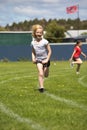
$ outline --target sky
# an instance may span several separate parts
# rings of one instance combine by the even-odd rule
[[[7,24],[11,25],[14,21],[15,22],[17,23],[22,21],[22,22],[26,20],[32,20],[36,18],[41,19],[45,18],[45,19],[49,20],[47,19],[55,19],[53,18],[60,19],[69,19],[67,18],[76,19],[78,17],[78,13],[77,12],[73,14],[67,14],[66,11],[66,7],[69,7],[75,5],[79,5],[79,18],[82,20],[87,20],[87,0],[0,0],[0,26],[6,26]]]

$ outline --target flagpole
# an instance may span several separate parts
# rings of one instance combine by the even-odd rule
[[[77,5],[78,7],[77,15],[78,25],[78,31],[77,32],[79,37],[79,27],[80,23],[79,18],[80,20],[79,13],[79,4]]]

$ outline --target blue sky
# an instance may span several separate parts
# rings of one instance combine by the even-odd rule
[[[77,13],[71,14],[67,14],[66,11],[66,7],[68,7],[74,5],[78,5],[79,3],[79,15],[81,20],[87,20],[87,13],[86,15],[87,9],[87,0],[0,0],[0,26],[4,26],[8,24],[10,25],[14,22],[18,22],[17,23],[21,21],[28,20],[36,18],[41,19],[43,18],[48,19],[53,18],[51,19],[55,18],[59,19],[63,18],[65,19],[70,18],[74,19],[77,18]]]

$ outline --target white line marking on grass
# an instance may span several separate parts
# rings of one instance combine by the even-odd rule
[[[1,81],[0,84],[3,84],[9,82],[13,80],[18,80],[24,78],[29,78],[27,77],[33,78],[33,76],[31,75],[29,76],[24,76],[18,77],[20,76],[12,78],[5,80]],[[36,79],[35,77],[34,79]]]
[[[21,117],[21,116],[15,113],[10,109],[2,103],[0,101],[0,110],[8,116],[18,121],[19,122],[23,123],[27,123],[29,125],[35,130],[47,130],[44,128],[40,125],[28,118]]]
[[[47,129],[43,127],[39,124],[38,124],[30,119],[28,118],[21,117],[21,116],[15,113],[10,109],[6,107],[3,103],[0,102],[0,110],[7,115],[12,118],[18,121],[18,122],[25,123],[29,124],[33,129],[38,130],[47,130]],[[18,80],[22,78],[32,77],[32,75],[30,76],[17,77],[6,80],[0,82],[0,84],[3,84],[13,80]]]
[[[17,75],[15,76],[22,74],[20,75],[25,74],[27,73],[21,73],[24,71],[21,71],[17,72],[19,71],[16,72],[12,73],[14,72],[10,73],[5,73],[2,75],[0,75],[0,77],[4,77],[2,76],[6,77],[10,74],[12,74],[14,76],[15,73]],[[36,74],[38,73],[35,72],[33,73],[29,73],[28,77],[29,76],[31,76],[31,77]]]
[[[51,98],[57,101],[59,101],[68,105],[70,105],[81,109],[87,111],[87,107],[83,105],[78,104],[78,103],[71,100],[68,100],[64,98],[62,98],[58,96],[51,94],[47,92],[45,92],[45,96],[46,95]]]
[[[27,76],[16,76],[13,78],[8,79],[6,80],[0,81],[0,84],[3,84],[9,82],[13,80],[18,80],[24,78],[28,78],[29,77],[35,79],[38,79],[36,77],[34,78],[33,75],[29,75]],[[52,75],[50,76],[48,77],[50,78],[57,77],[58,75]],[[59,74],[59,76],[66,76],[64,75],[60,74],[62,75]],[[43,79],[46,80],[48,78]],[[66,75],[68,75],[67,73]],[[35,74],[36,74],[36,73],[35,72]]]
[[[83,76],[82,77],[78,79],[78,81],[82,86],[87,87],[87,83],[85,83],[82,81],[86,76],[87,78],[87,75]]]
[[[11,71],[12,72],[8,71],[4,72],[5,73],[0,73],[0,76],[4,75],[3,76],[10,74],[17,74],[15,73],[19,74],[26,73],[29,71],[21,70],[23,71],[13,71],[15,72]],[[36,70],[33,74],[37,72]],[[32,72],[28,73],[31,74],[32,74]]]
[[[3,77],[13,74],[21,74],[26,72],[24,71],[19,71],[11,72],[7,71],[9,72],[0,73],[0,77],[5,76]]]

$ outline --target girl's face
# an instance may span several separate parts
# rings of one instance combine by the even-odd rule
[[[35,33],[36,38],[39,40],[42,38],[43,33],[43,29],[37,29]]]
[[[80,48],[82,46],[82,42],[80,42],[79,44]]]

